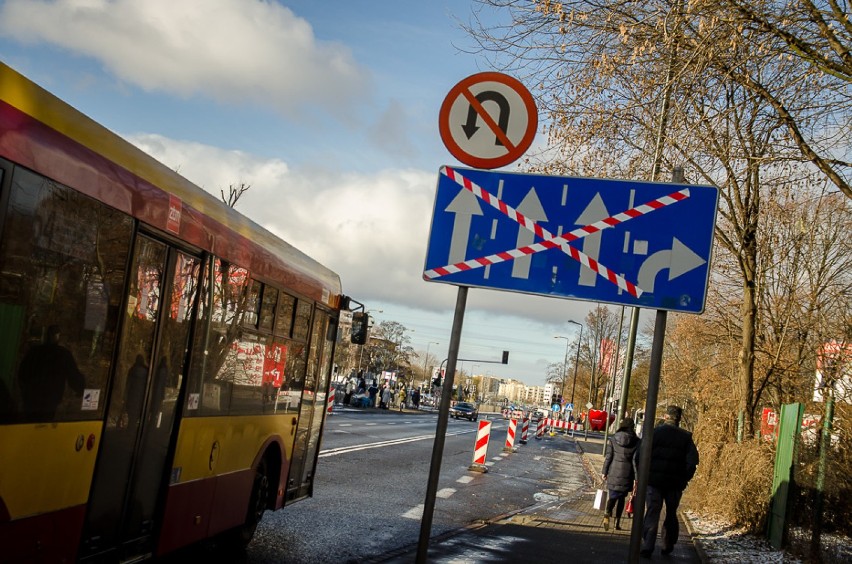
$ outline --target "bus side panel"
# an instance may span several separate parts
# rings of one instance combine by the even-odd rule
[[[210,537],[240,525],[245,522],[254,479],[254,472],[251,468],[244,471],[236,472],[217,477],[216,488],[210,520]]]
[[[19,564],[73,562],[76,558],[86,509],[85,505],[81,505],[8,523],[0,524],[0,560],[5,564]]]
[[[7,461],[0,464],[0,504],[4,509],[0,527],[0,561],[49,562],[73,561],[77,554],[102,424],[98,421],[88,422],[32,424],[0,426],[0,461]],[[44,453],[50,453],[51,459],[48,463]]]
[[[274,484],[277,494],[275,508],[281,508],[297,420],[292,414],[276,415],[201,417],[186,417],[182,419],[166,502],[157,554],[161,555],[180,547],[217,534],[242,524],[245,520],[254,479],[254,468],[268,446],[280,451],[282,459],[279,484]]]
[[[86,506],[102,427],[101,421],[84,421],[82,422],[26,424],[0,426],[0,461],[6,461],[0,465],[0,499],[12,521],[40,513],[49,513],[72,507]],[[46,464],[46,454],[50,454],[50,462]]]
[[[168,490],[157,553],[164,554],[177,548],[197,542],[207,537],[211,510],[216,484],[215,477],[171,486]]]

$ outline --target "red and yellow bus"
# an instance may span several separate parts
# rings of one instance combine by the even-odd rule
[[[0,535],[0,562],[137,561],[213,536],[236,546],[249,542],[263,513],[311,496],[341,305],[347,302],[337,275],[8,67],[0,64]]]

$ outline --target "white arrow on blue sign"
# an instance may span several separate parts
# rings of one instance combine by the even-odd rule
[[[423,276],[427,281],[700,314],[704,309],[718,196],[716,187],[678,184],[521,174],[444,166],[440,171]]]

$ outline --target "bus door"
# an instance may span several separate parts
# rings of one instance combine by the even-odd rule
[[[313,321],[304,389],[299,411],[298,425],[293,450],[288,482],[286,500],[290,501],[312,495],[313,476],[317,459],[331,371],[334,340],[336,336],[336,325],[326,312],[317,310]]]
[[[130,269],[118,356],[107,411],[107,418],[90,497],[82,553],[83,558],[119,549],[119,558],[152,553],[155,516],[167,481],[169,448],[174,436],[179,394],[182,387],[191,316],[199,277],[200,259],[177,250],[162,242],[140,235],[137,239]]]

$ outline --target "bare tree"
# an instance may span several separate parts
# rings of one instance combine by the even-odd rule
[[[716,241],[724,252],[719,262],[737,282],[727,306],[739,308],[739,321],[727,325],[740,340],[738,356],[738,409],[745,433],[751,434],[755,412],[754,371],[759,301],[759,222],[764,194],[785,181],[788,170],[803,162],[801,146],[790,133],[789,122],[768,97],[754,89],[746,78],[756,78],[808,124],[837,118],[834,108],[838,90],[824,91],[821,81],[800,72],[801,63],[776,57],[733,17],[712,3],[656,0],[641,2],[595,0],[547,1],[480,0],[480,4],[507,12],[506,25],[484,26],[477,20],[468,28],[484,53],[492,55],[494,66],[519,73],[537,91],[539,104],[549,115],[549,148],[525,163],[540,172],[655,179],[660,166],[686,165],[689,181],[713,184],[722,189]],[[826,150],[836,150],[842,138],[836,131],[848,127],[848,120],[838,127],[812,131]],[[799,186],[810,191],[811,182]]]
[[[792,99],[785,91],[765,82],[761,76],[746,71],[734,60],[719,59],[718,69],[771,104],[804,158],[820,170],[830,182],[851,198],[850,175],[852,164],[848,159],[850,124],[852,69],[852,29],[847,2],[834,0],[783,2],[743,0],[711,0],[711,9],[722,11],[731,24],[744,32],[732,37],[752,42],[769,56],[790,60],[788,82],[811,83],[809,89],[820,93],[805,100]]]
[[[242,182],[237,185],[233,184],[228,185],[229,190],[227,198],[223,189],[220,189],[220,193],[222,201],[231,208],[235,208],[238,201],[242,195],[250,189],[251,185]]]

